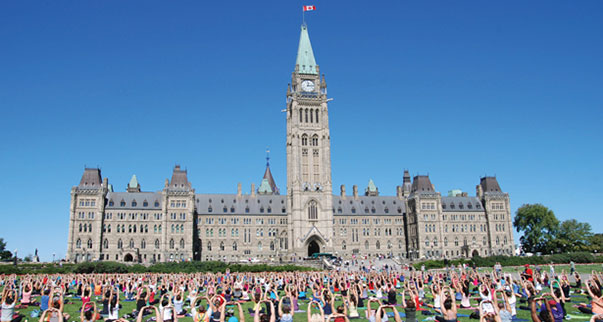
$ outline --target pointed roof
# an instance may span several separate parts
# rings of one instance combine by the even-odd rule
[[[187,170],[182,170],[180,166],[181,165],[175,165],[173,171],[171,180],[169,182],[169,188],[174,188],[186,190],[191,189],[191,185],[187,178]]]
[[[102,180],[101,171],[99,168],[85,168],[84,172],[81,178],[80,182],[78,186],[80,188],[96,188],[94,189],[100,188],[102,184]]]
[[[139,183],[138,183],[136,175],[134,174],[131,179],[128,185],[128,188],[137,188],[139,185]]]
[[[296,62],[297,67],[299,73],[304,74],[317,74],[316,63],[306,25],[301,25],[301,31]]]
[[[262,181],[258,190],[259,194],[260,190],[265,183],[270,187],[270,193],[273,193],[277,195],[279,194],[279,190],[272,175],[270,170],[269,163],[267,163],[265,172]]]
[[[374,183],[372,179],[370,179],[367,187],[365,190],[365,196],[378,196],[379,194],[378,189]]]
[[[480,178],[480,185],[482,186],[483,192],[502,192],[502,191],[496,178],[497,177],[489,176],[491,177],[488,176]]]
[[[272,189],[268,181],[268,179],[263,179],[258,189],[258,194],[262,194],[260,195],[267,194],[272,194]]]
[[[377,188],[372,179],[370,179],[368,185],[367,189],[372,192],[377,191]]]

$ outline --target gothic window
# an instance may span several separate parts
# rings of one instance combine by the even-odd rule
[[[379,251],[380,247],[380,241],[377,241],[376,244],[376,249],[378,249]]]
[[[117,248],[120,249],[124,248],[123,247],[123,241],[120,239],[119,239],[117,244]]]
[[[312,138],[312,146],[318,146],[318,135],[315,134]]]
[[[458,241],[458,237],[455,237],[454,243],[456,247],[457,246],[459,245]]]
[[[316,114],[315,119],[316,123],[320,122],[319,121],[319,111],[317,108],[315,111],[315,116]]]
[[[154,205],[155,207],[159,207],[159,202],[157,201],[155,201]]]
[[[108,233],[111,233],[111,224],[109,224],[108,227]]]
[[[79,227],[79,232],[82,232],[82,225],[80,222]]]
[[[369,248],[369,244],[368,240],[366,240],[364,245],[366,250],[370,249]]]
[[[237,243],[238,242],[234,242],[232,246],[233,251],[237,251],[238,248]]]
[[[156,239],[155,242],[155,248],[158,249],[160,248],[160,243],[159,239]]]
[[[131,248],[135,248],[134,240],[132,238],[129,243],[129,247]]]
[[[313,123],[313,114],[314,114],[312,109],[308,112],[310,112],[310,123]]]
[[[173,239],[170,239],[169,245],[170,249],[174,249],[175,245],[175,243]]]
[[[317,202],[313,200],[309,202],[308,209],[308,219],[311,220],[316,220],[318,219],[317,208]]]
[[[485,235],[483,238],[483,245],[486,246],[487,244],[487,239]]]
[[[148,203],[145,199],[145,201],[143,201],[143,207],[148,207]]]
[[[262,245],[261,241],[259,242],[258,243],[258,251],[262,251]]]
[[[137,205],[137,203],[134,199],[131,203],[131,204],[132,207],[136,207]]]
[[[127,206],[126,205],[125,201],[123,200],[120,201],[120,206],[123,207]]]
[[[103,245],[104,249],[108,249],[108,245],[109,247],[108,242],[108,241],[106,238],[103,242]]]
[[[428,247],[430,243],[429,238],[426,238],[425,242],[425,246]]]
[[[308,137],[305,133],[304,135],[303,133],[301,141],[302,142],[302,146],[307,146],[308,144]]]
[[[76,248],[79,249],[81,248],[81,240],[79,239],[77,239],[76,244]]]
[[[270,250],[273,251],[275,250],[275,246],[274,241],[271,241],[270,244]]]
[[[185,248],[185,243],[184,239],[181,239],[180,242],[180,248],[183,249]]]
[[[303,121],[303,110],[301,109],[299,109],[299,122],[302,123]]]
[[[110,207],[114,206],[114,204],[113,200],[110,200],[109,202],[109,206],[112,206]]]
[[[207,245],[207,250],[210,251],[212,250],[211,242],[208,242]]]
[[[308,109],[305,109],[305,122],[308,123]]]
[[[141,249],[145,249],[146,247],[146,241],[143,239],[141,242]]]
[[[356,211],[355,207],[352,207],[351,211],[352,213],[356,213]]]
[[[342,243],[342,250],[346,250],[346,244],[345,239]]]

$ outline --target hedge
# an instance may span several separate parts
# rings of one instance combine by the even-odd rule
[[[538,256],[525,257],[521,256],[504,256],[500,255],[487,257],[481,257],[477,256],[470,259],[460,259],[448,261],[448,266],[452,264],[456,265],[465,263],[471,266],[475,265],[477,267],[492,267],[498,262],[503,266],[520,266],[526,264],[539,264],[539,265],[552,263],[557,264],[566,264],[572,261],[576,263],[603,263],[603,257],[594,255],[587,252],[576,252],[572,253],[568,253]],[[426,269],[444,268],[445,264],[444,260],[429,260],[413,264],[414,269],[420,269],[423,264]]]
[[[149,266],[137,265],[130,265],[114,262],[87,262],[76,264],[64,264],[61,266],[50,264],[19,264],[18,266],[8,265],[0,265],[0,274],[38,274],[97,273],[171,273],[224,272],[228,269],[232,272],[277,272],[310,271],[314,268],[292,265],[285,265],[275,266],[264,264],[255,264],[251,265],[241,264],[230,264],[214,261],[209,262],[179,262],[159,263]]]

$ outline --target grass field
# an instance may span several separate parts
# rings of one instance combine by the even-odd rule
[[[572,302],[566,304],[566,310],[572,317],[572,321],[589,321],[590,317],[579,312],[573,305],[584,302],[589,302],[588,298],[582,295],[572,294]],[[65,312],[70,315],[69,321],[75,321],[79,322],[79,310],[82,302],[78,299],[68,297],[68,302],[65,306]],[[127,302],[122,300],[119,302],[123,305],[120,311],[120,316],[130,313],[135,307],[135,302]],[[28,307],[30,308],[17,310],[25,316],[22,321],[33,322],[37,322],[39,318],[31,318],[29,314],[33,309],[38,309],[38,307]],[[531,322],[530,311],[518,309],[518,314],[517,318],[529,321]],[[459,317],[459,321],[477,321],[472,320],[468,317],[472,311],[470,310],[459,309],[458,313],[466,316]],[[297,322],[307,321],[307,316],[305,312],[299,312],[294,315],[294,321]],[[245,303],[242,305],[245,313],[245,321],[250,322],[254,319],[247,313],[247,309],[252,307],[252,303]],[[422,315],[417,312],[418,321],[426,321],[433,320],[434,315],[428,316]],[[357,320],[366,321],[364,308],[358,310],[362,318]],[[194,320],[191,317],[179,318],[179,322],[191,322]],[[306,310],[308,302],[300,301],[300,310]],[[477,301],[472,301],[473,306],[477,306]],[[98,303],[99,311],[103,305]],[[402,307],[398,307],[400,312],[404,311]],[[518,307],[525,305],[518,302]],[[401,296],[398,296],[398,301],[400,304]],[[151,316],[146,316],[144,322]],[[36,297],[39,303],[39,297]],[[427,302],[433,302],[427,299]],[[516,321],[521,322],[521,320]]]

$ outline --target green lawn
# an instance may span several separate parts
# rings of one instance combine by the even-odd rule
[[[571,305],[583,302],[588,302],[587,297],[580,295],[572,295],[572,303],[566,303],[566,309],[573,317],[571,321],[589,321],[590,316],[583,315],[575,308]],[[68,298],[69,303],[65,304],[65,312],[71,315],[69,321],[75,321],[79,322],[79,309],[81,305],[80,299]],[[120,302],[123,306],[120,312],[120,316],[131,312],[135,307],[135,302],[127,302],[122,299]],[[25,315],[24,321],[33,322],[37,322],[39,318],[30,318],[29,313],[38,307],[29,307],[31,308],[18,310],[20,313]],[[518,318],[531,321],[530,315],[529,311],[523,310],[518,310]],[[244,303],[243,307],[245,314],[245,318],[247,322],[253,321],[253,318],[247,313],[247,309],[252,307],[252,303]],[[294,314],[294,321],[299,322],[307,320],[305,312]],[[471,315],[471,310],[460,309],[459,314]],[[307,302],[300,301],[300,309],[304,311],[307,307]],[[193,322],[191,317],[180,318],[179,322]],[[478,321],[472,320],[468,317],[460,317],[458,321]],[[434,316],[426,316],[417,314],[420,321]],[[359,312],[362,317],[360,321],[367,321],[364,317],[364,310],[360,309]],[[477,306],[477,301],[472,301],[473,306]],[[403,308],[399,307],[400,312],[403,312]],[[518,303],[518,307],[525,304]],[[101,310],[101,305],[99,302],[98,306]],[[399,303],[401,298],[399,295]],[[39,303],[39,296],[37,300]]]

